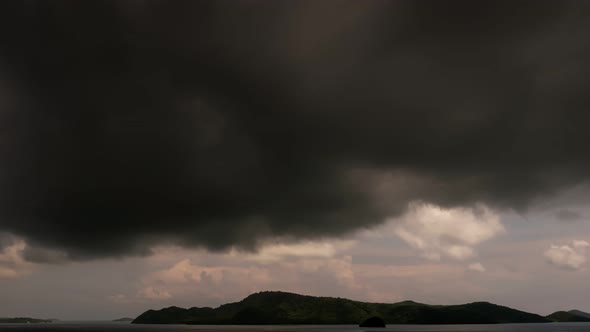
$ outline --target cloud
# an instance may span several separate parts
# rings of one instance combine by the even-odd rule
[[[587,262],[587,249],[590,245],[587,241],[574,240],[568,245],[552,245],[549,249],[545,251],[544,255],[547,261],[548,262],[560,268],[568,270],[581,270]]]
[[[473,263],[468,265],[467,269],[470,271],[479,272],[485,272],[486,270],[484,266],[481,263],[477,262],[478,263]]]
[[[556,212],[556,218],[561,221],[576,221],[582,219],[583,217],[579,212],[567,209],[561,209]]]
[[[392,232],[410,246],[420,251],[426,258],[438,260],[443,256],[459,260],[464,260],[475,256],[475,246],[505,231],[500,221],[500,217],[490,209],[482,205],[475,208],[453,208],[447,209],[428,203],[412,203],[404,216],[390,220]]]
[[[151,287],[146,287],[138,291],[138,297],[151,300],[164,300],[172,298],[172,297],[168,291],[163,290],[153,287],[149,286]]]
[[[117,294],[113,295],[107,296],[107,299],[112,302],[114,303],[121,304],[129,303],[130,301],[127,295],[121,294]]]
[[[255,253],[241,253],[233,249],[230,254],[236,256],[241,255],[248,260],[252,260],[263,263],[282,261],[304,257],[309,258],[329,258],[334,257],[339,250],[347,249],[355,245],[355,241],[351,240],[332,240],[330,241],[304,241],[293,243],[277,243],[267,244],[262,247]]]
[[[341,236],[381,224],[387,217],[403,215],[408,202],[422,200],[450,209],[482,202],[491,207],[524,210],[537,198],[589,180],[590,160],[584,142],[590,141],[588,104],[588,48],[584,47],[589,31],[583,14],[589,5],[571,1],[512,2],[432,1],[427,6],[411,1],[316,1],[253,3],[143,1],[126,3],[115,1],[4,2],[0,6],[0,183],[0,229],[24,238],[32,249],[27,256],[31,261],[79,260],[130,255],[148,255],[156,245],[175,245],[213,250],[254,250],[271,238],[316,239]],[[441,246],[444,256],[467,257],[473,254],[470,242]],[[384,178],[384,187],[371,185]],[[406,238],[415,237],[410,226]]]
[[[5,278],[16,278],[30,273],[33,269],[33,265],[25,260],[23,256],[23,253],[27,246],[24,240],[15,238],[0,234],[0,279]]]
[[[238,300],[254,292],[265,290],[280,290],[317,295],[338,296],[346,295],[358,298],[372,297],[377,298],[379,294],[369,285],[359,281],[354,270],[353,257],[347,252],[351,247],[352,243],[336,240],[324,240],[311,243],[307,241],[278,244],[273,248],[281,248],[270,257],[271,246],[256,253],[235,251],[221,253],[201,252],[158,250],[154,259],[160,261],[157,269],[144,275],[139,282],[139,292],[135,297],[132,293],[126,300],[143,301],[148,295],[151,300],[164,302],[171,298],[180,303],[193,306],[196,297],[205,305]],[[161,298],[154,296],[151,289],[169,295]],[[319,252],[302,248],[320,248]]]

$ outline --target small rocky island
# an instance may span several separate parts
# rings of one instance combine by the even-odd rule
[[[122,317],[124,318],[120,318],[112,320],[114,322],[131,322],[135,319],[134,318],[126,317]]]
[[[359,327],[372,327],[385,328],[386,326],[385,322],[380,318],[376,316],[374,316],[364,320],[360,325],[359,323]]]

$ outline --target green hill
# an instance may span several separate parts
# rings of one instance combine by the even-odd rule
[[[187,309],[172,307],[156,310],[148,310],[136,318],[132,323],[155,324],[274,324],[357,324],[372,316],[380,317],[388,324],[475,324],[548,322],[548,318],[485,302],[443,306],[439,305],[430,305],[407,301],[392,304],[359,302],[341,298],[307,296],[283,292],[261,292],[253,294],[238,302],[221,305],[217,308],[194,308]]]
[[[575,313],[577,312],[573,310],[568,312],[564,311],[558,311],[551,314],[547,316],[546,317],[552,321],[557,322],[590,322],[590,317],[586,317],[582,315],[578,314]]]

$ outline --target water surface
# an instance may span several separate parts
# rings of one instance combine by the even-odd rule
[[[590,323],[558,323],[514,324],[474,325],[390,325],[386,328],[362,328],[352,325],[314,325],[242,326],[230,325],[226,326],[212,325],[152,325],[106,322],[57,322],[44,324],[0,324],[0,331],[15,332],[19,331],[32,332],[162,332],[235,332],[239,331],[252,332],[336,332],[340,331],[347,332],[571,332],[590,332]]]

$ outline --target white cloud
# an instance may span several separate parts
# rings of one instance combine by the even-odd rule
[[[143,275],[139,282],[140,292],[133,296],[138,302],[143,299],[164,300],[172,297],[177,303],[190,299],[198,298],[208,305],[238,300],[254,292],[266,290],[279,290],[318,295],[337,296],[365,297],[369,294],[379,294],[357,280],[353,267],[353,257],[346,252],[355,245],[355,241],[331,240],[326,239],[321,241],[306,241],[295,243],[271,243],[256,252],[231,251],[226,253],[193,252],[158,249],[155,260],[159,261],[157,269]],[[122,301],[120,297],[111,297],[112,302]],[[196,304],[189,301],[190,306]]]
[[[21,239],[14,239],[14,241],[9,245],[3,248],[0,252],[0,278],[14,278],[28,274],[32,271],[33,265],[25,260],[22,255],[27,245],[25,241]]]
[[[412,203],[405,214],[400,217],[389,219],[386,228],[395,235],[412,247],[420,251],[424,257],[434,260],[440,260],[444,256],[459,260],[464,260],[475,256],[475,246],[505,231],[498,215],[485,206],[480,205],[475,208],[443,208],[433,204],[423,203]]]
[[[355,241],[349,240],[332,240],[328,241],[305,241],[294,243],[280,243],[268,244],[255,253],[245,253],[234,250],[230,252],[231,255],[244,257],[245,259],[255,261],[261,263],[273,263],[287,259],[306,258],[330,258],[335,256],[338,251],[347,249],[355,245]]]
[[[484,266],[480,263],[478,262],[470,264],[469,264],[467,268],[469,271],[480,272],[485,272],[486,270]]]
[[[583,268],[587,260],[587,249],[590,245],[587,241],[573,240],[570,245],[552,245],[549,249],[545,251],[544,255],[547,261],[548,262],[560,268],[571,270],[579,270]]]

